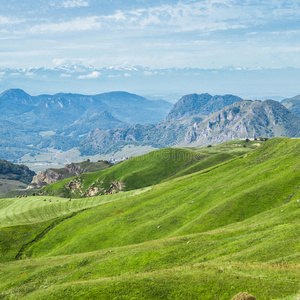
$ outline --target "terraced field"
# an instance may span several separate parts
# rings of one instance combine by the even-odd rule
[[[236,294],[243,291],[255,295],[257,299],[296,300],[300,289],[300,140],[276,138],[269,140],[254,150],[240,148],[242,143],[235,142],[239,146],[221,145],[213,149],[189,149],[203,158],[175,167],[176,171],[157,179],[160,183],[144,188],[117,194],[69,200],[65,198],[42,196],[0,200],[0,299],[230,299]],[[134,167],[126,168],[134,173]],[[141,172],[140,164],[137,172]]]

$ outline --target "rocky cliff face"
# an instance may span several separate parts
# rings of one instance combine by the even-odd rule
[[[300,137],[300,118],[293,114],[278,102],[271,100],[267,100],[265,101],[244,101],[238,102],[224,108],[220,111],[211,115],[205,121],[198,123],[196,121],[186,134],[184,141],[181,145],[198,146],[202,146],[210,144],[215,144],[235,139],[282,136],[295,137]]]
[[[50,170],[46,169],[48,170],[37,172],[39,173],[35,176],[34,176],[32,181],[28,187],[28,189],[37,189],[52,183],[57,182],[57,181],[62,179],[62,175],[55,172],[55,171]]]
[[[85,173],[87,173],[87,171],[83,169],[78,165],[72,163],[64,166],[65,171],[63,173],[62,169],[47,169],[43,171],[37,172],[39,173],[35,176],[34,176],[32,181],[29,185],[27,189],[39,189],[47,185],[51,184],[68,177],[75,176]]]

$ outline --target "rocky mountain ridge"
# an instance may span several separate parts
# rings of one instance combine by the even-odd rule
[[[157,148],[161,148],[171,146],[178,146],[182,147],[191,146],[201,146],[218,143],[241,138],[273,137],[278,136],[296,137],[300,136],[300,118],[289,110],[279,102],[272,100],[257,101],[247,100],[243,100],[235,95],[213,96],[206,94],[193,94],[184,96],[178,101],[165,119],[165,120],[154,125],[138,125],[121,128],[120,129],[104,130],[97,129],[91,132],[87,138],[81,144],[79,148],[82,153],[89,155],[97,153],[113,153],[120,150],[126,145],[150,145]]]
[[[257,101],[247,101],[241,106],[237,105],[229,111],[221,112],[224,108],[245,101],[238,96],[230,95],[191,94],[183,96],[166,115],[166,108],[171,106],[162,101],[150,101],[140,96],[123,92],[113,92],[89,96],[85,95],[60,93],[52,96],[47,95],[31,96],[23,91],[15,89],[6,91],[0,95],[0,115],[2,114],[0,137],[0,156],[5,157],[19,157],[27,153],[35,153],[49,149],[56,149],[64,151],[74,148],[79,150],[82,155],[114,154],[125,147],[160,148],[171,146],[187,146],[219,143],[233,138],[285,136],[293,137],[298,135],[298,122],[283,105],[297,114],[300,100],[296,97],[284,100],[281,104],[273,100]],[[166,116],[164,120],[154,122],[155,118],[162,119],[162,115]],[[153,122],[147,124],[151,117]],[[217,118],[213,115],[220,112]],[[129,122],[135,122],[132,126]]]
[[[195,122],[193,126],[189,130],[186,135],[182,145],[197,146],[203,146],[209,144],[213,145],[218,143],[236,139],[267,137],[267,138],[284,136],[293,137],[300,137],[300,118],[292,113],[277,101],[269,100],[263,101],[245,101],[237,102],[224,108],[220,111],[213,114],[203,121],[199,123]]]
[[[80,152],[86,155],[92,155],[98,153],[112,153],[119,150],[126,145],[150,145],[157,148],[161,148],[178,144],[183,140],[188,129],[196,122],[202,121],[211,113],[232,103],[243,100],[235,95],[220,95],[212,96],[206,93],[204,94],[197,94],[185,95],[175,104],[173,108],[164,120],[156,124],[130,126],[118,129],[104,130],[97,129],[91,132],[87,138],[79,145]]]

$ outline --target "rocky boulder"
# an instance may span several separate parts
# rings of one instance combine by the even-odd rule
[[[46,169],[46,170],[38,172],[38,174],[34,176],[32,181],[27,188],[28,189],[38,189],[43,187],[49,184],[57,182],[57,181],[62,179],[62,175],[52,170],[48,169]]]
[[[256,300],[256,299],[253,295],[243,292],[242,292],[238,294],[233,297],[232,300]]]

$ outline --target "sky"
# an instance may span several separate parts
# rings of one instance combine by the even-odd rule
[[[113,66],[142,66],[155,69],[176,67],[181,68],[190,68],[213,69],[227,66],[255,68],[300,68],[300,0],[202,0],[198,1],[188,0],[129,0],[10,0],[0,2],[0,68],[54,67],[65,65],[91,65],[99,68]],[[97,77],[97,73],[89,76]]]

